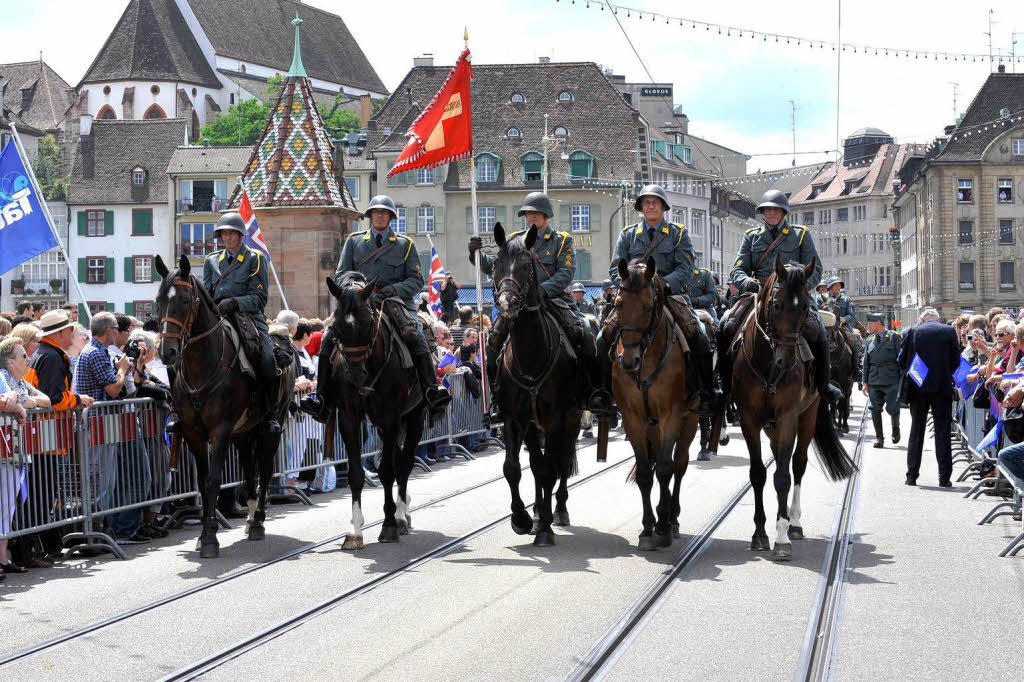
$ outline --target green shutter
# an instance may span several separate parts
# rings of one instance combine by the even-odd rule
[[[444,207],[434,207],[434,226],[435,234],[442,234],[445,230],[445,226],[444,215],[445,211]]]
[[[132,234],[142,236],[153,236],[153,218],[152,209],[132,209]]]
[[[558,216],[559,220],[558,225],[558,229],[562,231],[567,231],[571,232],[571,204],[561,204],[558,208]]]
[[[127,283],[134,282],[134,259],[131,255],[127,257],[124,257],[124,281]]]
[[[582,282],[591,280],[591,256],[590,251],[576,251],[576,262],[575,279]]]
[[[418,254],[423,279],[425,283],[429,284],[430,276],[430,251],[423,251]]]
[[[106,258],[105,271],[106,283],[111,283],[115,282],[115,267],[113,258]]]
[[[77,211],[77,232],[79,236],[87,236],[87,215],[86,211]]]
[[[502,166],[503,161],[500,157],[496,157],[496,161],[495,178],[497,182],[501,182]]]
[[[87,263],[87,258],[78,258],[78,279],[80,283],[86,283],[88,274]]]
[[[115,310],[114,304],[111,302],[106,302],[105,304],[104,302],[104,307],[105,311],[112,312],[116,311]]]
[[[125,314],[130,316],[134,316],[135,312],[134,308],[135,306],[134,301],[130,301],[125,303]]]
[[[114,235],[114,212],[109,210],[105,212],[105,236],[110,236]]]
[[[89,319],[88,315],[88,311],[85,305],[80,303],[78,306],[79,317],[80,323],[84,326],[88,327],[87,319]]]
[[[501,223],[503,227],[506,227],[506,218],[507,214],[505,206],[497,206],[496,209],[496,223]]]
[[[590,204],[590,232],[599,232],[602,228],[602,221],[601,204]]]
[[[466,207],[466,228],[467,234],[473,234],[473,224],[472,205]]]

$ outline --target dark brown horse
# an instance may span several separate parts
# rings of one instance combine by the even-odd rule
[[[618,267],[621,282],[615,302],[615,325],[607,327],[603,333],[619,333],[617,362],[613,363],[612,384],[615,401],[622,413],[625,432],[633,448],[636,461],[634,471],[643,502],[643,526],[638,545],[642,551],[671,546],[673,537],[678,537],[681,482],[688,466],[688,450],[698,429],[699,417],[687,399],[686,366],[683,337],[665,305],[664,284],[657,274],[653,257],[646,262],[619,260]],[[656,517],[651,502],[651,493],[655,476],[659,484],[659,499]]]
[[[576,447],[581,411],[573,389],[578,383],[576,376],[578,363],[568,353],[566,340],[558,322],[542,308],[540,290],[531,250],[538,236],[534,226],[524,235],[507,240],[503,229],[499,223],[494,228],[495,241],[499,248],[494,264],[493,277],[496,284],[495,305],[510,325],[507,342],[498,360],[498,385],[493,396],[499,401],[505,415],[505,435],[506,455],[503,470],[511,491],[511,525],[516,534],[536,533],[534,544],[540,546],[554,545],[555,541],[552,525],[557,513],[558,525],[568,525],[566,479],[577,472]],[[530,454],[530,467],[535,480],[537,523],[533,523],[518,492],[521,475],[519,453],[524,441]],[[557,480],[563,481],[556,495],[557,507],[552,511],[552,495]]]
[[[838,385],[844,396],[843,400],[837,401],[829,406],[833,421],[840,433],[849,433],[848,419],[851,409],[851,397],[854,378],[853,356],[849,346],[839,326],[842,320],[838,318],[836,324],[827,328],[832,380]]]
[[[160,355],[164,363],[176,371],[171,394],[183,428],[183,437],[194,456],[203,502],[203,525],[197,546],[203,559],[219,556],[219,544],[216,537],[218,523],[215,514],[223,467],[231,442],[235,445],[243,470],[248,498],[247,537],[251,540],[263,540],[267,494],[281,435],[262,433],[259,391],[266,390],[242,370],[239,359],[240,350],[233,343],[212,299],[199,280],[191,274],[191,265],[185,256],[181,257],[178,270],[171,273],[158,255],[154,266],[162,279],[156,300],[161,329]],[[285,421],[295,375],[290,366],[282,371],[276,410],[280,423]]]
[[[337,413],[337,425],[346,449],[352,502],[352,532],[346,535],[343,549],[363,549],[361,494],[364,483],[364,471],[361,460],[361,435],[365,418],[380,431],[382,445],[379,479],[385,491],[384,518],[378,541],[384,543],[396,542],[411,529],[407,483],[414,464],[415,451],[424,427],[425,404],[414,369],[403,367],[400,338],[385,314],[371,303],[377,278],[367,282],[361,273],[345,272],[337,282],[327,277],[327,287],[338,303],[329,327],[337,344],[337,350],[331,361],[334,395],[342,396]],[[397,504],[393,496],[392,486],[397,479]],[[324,446],[332,451],[333,436]]]
[[[807,464],[807,450],[813,438],[820,461],[831,480],[848,478],[856,469],[838,438],[827,408],[814,387],[812,368],[801,350],[803,327],[807,322],[811,303],[805,284],[816,265],[815,258],[805,266],[791,264],[785,267],[777,257],[774,270],[762,287],[754,308],[742,323],[738,334],[740,347],[734,355],[733,387],[743,387],[733,391],[750,457],[750,477],[755,497],[755,530],[750,549],[766,552],[769,548],[763,500],[763,488],[768,474],[761,457],[760,433],[763,428],[769,439],[776,466],[774,482],[778,500],[775,557],[781,560],[792,558],[792,540],[804,538],[801,524],[800,487]],[[791,481],[793,485],[793,500],[789,502]]]

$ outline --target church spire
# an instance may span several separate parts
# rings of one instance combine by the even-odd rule
[[[287,75],[289,77],[307,77],[302,61],[301,56],[300,27],[303,22],[296,11],[296,17],[290,22],[295,28],[294,47],[293,58],[290,69]]]

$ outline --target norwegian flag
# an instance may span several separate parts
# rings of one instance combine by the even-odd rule
[[[436,249],[431,240],[431,253],[429,279],[428,304],[431,311],[436,318],[440,319],[442,315],[442,310],[440,294],[441,287],[446,278],[446,274]]]
[[[246,226],[246,233],[243,238],[244,243],[250,248],[258,250],[265,256],[270,259],[269,251],[262,234],[249,200],[247,192],[244,188],[239,209],[239,213],[243,220]]]

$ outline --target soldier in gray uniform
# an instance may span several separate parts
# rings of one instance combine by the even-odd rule
[[[602,297],[595,302],[598,312],[598,318],[601,323],[607,315],[611,311],[615,296],[616,288],[610,279],[604,279],[601,284],[602,292]]]
[[[576,282],[572,285],[571,294],[573,301],[580,313],[585,314],[596,315],[596,311],[594,303],[586,300],[586,287],[580,282]]]
[[[844,290],[845,284],[840,277],[830,277],[826,283],[829,292],[823,301],[823,307],[831,307],[837,315],[837,323],[851,351],[854,361],[854,366],[860,369],[860,346],[853,332],[857,321],[854,306]]]
[[[450,400],[450,395],[444,386],[438,384],[435,365],[416,315],[415,299],[424,285],[416,247],[412,239],[403,234],[395,234],[390,227],[390,221],[398,217],[393,200],[388,195],[379,195],[372,198],[364,215],[371,220],[371,229],[350,234],[344,244],[334,279],[340,283],[341,275],[347,271],[359,271],[369,280],[377,277],[374,303],[387,315],[411,353],[432,421],[441,416]],[[318,363],[318,389],[316,394],[300,401],[300,407],[320,421],[326,421],[331,405],[331,357],[336,345],[329,327],[323,337]]]
[[[588,396],[591,389],[591,378],[596,350],[594,338],[587,323],[566,292],[575,275],[575,255],[573,237],[567,232],[551,229],[549,221],[554,215],[550,199],[542,192],[533,192],[526,196],[518,212],[518,217],[525,217],[528,224],[537,228],[537,238],[532,250],[536,256],[535,267],[543,304],[560,321],[579,357],[582,371],[578,373],[581,395]],[[498,315],[488,339],[487,352],[487,370],[492,387],[497,377],[497,359],[508,335],[508,320]],[[479,254],[481,271],[489,275],[493,273],[494,258],[482,252],[482,240],[478,237],[471,237],[468,244],[470,262],[474,263]],[[492,424],[500,419],[497,402],[492,400]],[[507,238],[511,239],[523,234],[525,229],[509,234]]]
[[[669,306],[675,320],[683,332],[692,353],[687,362],[687,385],[695,387],[701,399],[701,411],[707,413],[715,411],[722,395],[714,376],[714,351],[703,324],[699,321],[686,298],[694,271],[694,256],[692,243],[685,226],[677,225],[664,217],[672,209],[666,191],[656,183],[644,187],[637,198],[633,207],[643,215],[643,220],[624,229],[620,234],[609,267],[610,280],[617,286],[620,282],[618,263],[620,259],[654,258],[658,274],[677,308],[685,308],[685,314],[680,315]],[[601,386],[590,409],[598,415],[609,415],[611,408],[611,368],[609,359],[610,341],[601,333],[598,351]]]
[[[902,343],[902,336],[898,332],[885,329],[883,313],[869,313],[867,326],[870,334],[866,342],[862,375],[863,391],[869,398],[871,415],[876,437],[875,448],[884,448],[882,408],[891,416],[892,433],[892,441],[895,445],[900,440],[899,403],[899,393],[901,374],[897,359]]]
[[[816,309],[820,310],[824,308],[827,298],[828,287],[824,281],[821,281],[817,284],[815,293],[810,297]]]
[[[809,230],[803,226],[789,224],[785,217],[789,212],[789,202],[785,194],[777,190],[768,190],[756,210],[762,215],[764,225],[746,230],[737,260],[731,272],[731,280],[741,293],[758,293],[762,284],[773,271],[776,257],[781,258],[783,264],[795,263],[804,266],[814,260],[815,269],[807,283],[809,287],[816,285],[821,278],[822,265]],[[822,397],[830,401],[843,399],[842,391],[831,383],[828,343],[824,326],[820,317],[812,306],[802,332],[814,356],[815,385]],[[730,391],[732,382],[732,360],[725,356],[735,333],[754,302],[753,295],[739,296],[736,304],[722,317],[719,348],[723,354],[719,366],[723,386]]]
[[[706,310],[717,324],[719,320],[716,307],[718,299],[718,289],[712,272],[706,268],[694,268],[693,275],[689,285],[689,297],[694,308]]]
[[[210,254],[204,262],[203,285],[216,304],[221,317],[248,315],[258,333],[258,356],[251,358],[258,371],[266,416],[262,426],[266,433],[280,433],[281,427],[271,409],[276,401],[280,374],[264,313],[268,298],[268,276],[269,266],[264,256],[258,251],[249,249],[242,240],[246,232],[245,223],[237,212],[223,214],[218,222],[214,235],[225,247]]]

